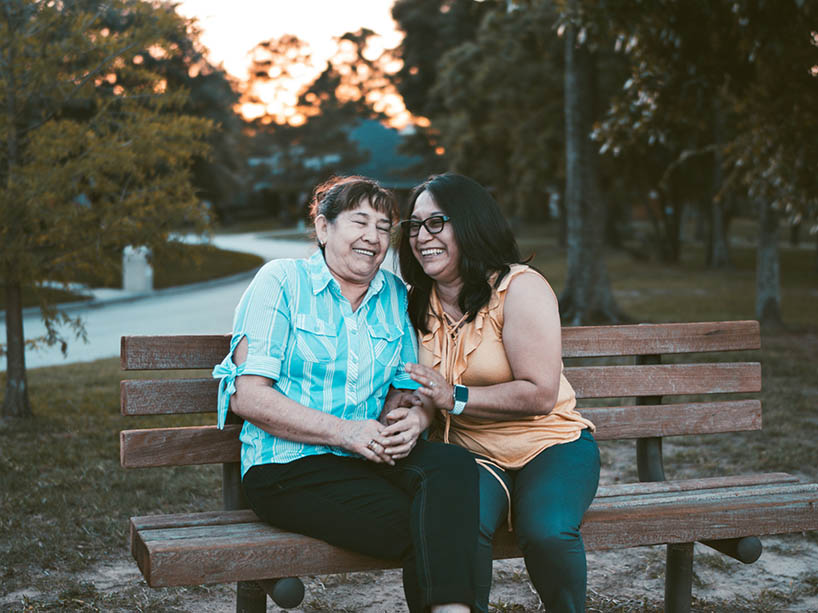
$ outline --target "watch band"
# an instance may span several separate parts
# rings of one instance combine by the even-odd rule
[[[468,398],[468,389],[466,386],[455,384],[453,387],[453,402],[454,406],[450,412],[453,415],[459,415],[464,411]]]

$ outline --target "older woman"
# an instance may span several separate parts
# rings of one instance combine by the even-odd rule
[[[404,587],[410,611],[469,611],[474,599],[474,574],[478,524],[478,475],[474,463],[464,450],[418,438],[430,423],[430,412],[405,400],[395,389],[417,387],[402,369],[403,363],[416,361],[416,339],[408,318],[406,288],[396,276],[381,269],[398,209],[394,197],[375,182],[358,176],[331,180],[315,190],[311,208],[319,250],[307,260],[276,260],[264,265],[245,292],[236,310],[230,352],[213,373],[220,378],[219,426],[223,425],[228,408],[245,420],[240,437],[243,488],[251,508],[268,523],[365,554],[403,560]],[[390,388],[392,392],[389,416],[379,420]]]
[[[481,185],[466,177],[450,173],[430,178],[415,190],[410,201],[410,218],[403,223],[399,254],[402,275],[411,288],[409,292],[410,318],[420,334],[419,364],[407,364],[406,369],[421,386],[417,392],[440,413],[436,437],[470,450],[480,466],[480,535],[477,609],[487,611],[492,569],[492,540],[496,530],[506,519],[522,550],[530,577],[548,611],[584,611],[586,584],[586,561],[579,525],[595,494],[599,475],[599,453],[591,432],[594,426],[575,410],[575,394],[562,373],[560,323],[556,297],[544,277],[521,261],[516,242],[494,199]]]

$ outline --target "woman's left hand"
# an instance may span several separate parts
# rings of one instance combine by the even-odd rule
[[[435,369],[416,363],[406,363],[405,368],[413,380],[422,386],[416,390],[422,397],[428,400],[437,408],[449,411],[453,409],[454,405],[453,394],[453,386]]]
[[[400,407],[392,410],[385,418],[389,425],[380,434],[385,439],[384,448],[384,453],[390,456],[394,461],[408,456],[414,447],[422,431],[421,419],[417,408]]]
[[[390,388],[385,401],[381,414],[378,419],[382,424],[387,425],[391,423],[386,417],[394,410],[403,407],[410,408],[408,407],[419,406],[422,402],[418,395],[412,390],[407,390]]]

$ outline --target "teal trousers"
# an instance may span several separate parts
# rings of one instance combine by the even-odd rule
[[[598,447],[591,433],[586,428],[578,440],[547,448],[519,470],[495,471],[503,481],[511,494],[512,526],[518,543],[523,553],[530,579],[549,613],[571,613],[585,611],[586,577],[586,557],[580,530],[582,517],[594,498],[598,485],[600,466]],[[477,589],[476,609],[484,613],[488,610],[492,573],[492,542],[497,529],[507,530],[508,496],[497,478],[480,465],[480,529],[478,550]]]

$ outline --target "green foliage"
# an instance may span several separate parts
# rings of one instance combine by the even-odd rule
[[[562,45],[552,31],[557,17],[549,4],[542,4],[525,11],[487,13],[473,39],[448,51],[439,61],[437,79],[431,94],[442,102],[439,112],[432,116],[433,125],[441,134],[440,141],[454,170],[480,178],[481,182],[495,188],[508,213],[525,218],[545,217],[549,191],[559,191],[558,180],[563,174],[564,149],[562,117],[563,100]]]
[[[201,230],[208,220],[190,182],[192,160],[207,153],[206,139],[213,122],[184,113],[188,92],[171,87],[167,78],[148,64],[146,57],[172,58],[179,53],[178,39],[186,37],[186,23],[170,7],[133,0],[119,0],[103,3],[92,0],[73,0],[57,3],[34,0],[4,1],[0,15],[0,98],[5,102],[0,117],[0,133],[7,146],[0,153],[0,263],[7,286],[35,288],[40,281],[66,282],[78,274],[95,274],[126,245],[148,245],[156,255],[166,251],[168,235],[182,228]],[[48,307],[48,295],[40,294],[46,324],[59,315]],[[53,335],[43,341],[54,343],[63,340]]]
[[[505,0],[492,0],[481,2],[470,0],[395,0],[392,11],[393,18],[405,35],[397,51],[403,62],[401,69],[395,75],[395,82],[407,108],[415,115],[429,117],[440,114],[442,110],[441,99],[431,91],[436,84],[440,58],[448,51],[475,38],[476,31],[482,19],[487,13],[505,7]]]
[[[238,83],[220,67],[215,67],[204,58],[205,50],[198,41],[200,32],[196,23],[188,23],[184,29],[178,29],[168,34],[168,42],[175,53],[156,53],[155,48],[137,56],[144,66],[166,81],[168,90],[188,90],[187,100],[181,109],[183,113],[211,120],[214,124],[207,141],[210,146],[208,154],[194,156],[191,180],[199,197],[210,203],[219,219],[231,216],[246,201],[247,179],[245,123],[233,108],[239,103]]]
[[[751,0],[732,0],[685,2],[632,0],[607,5],[606,9],[584,20],[591,30],[612,29],[618,35],[615,47],[629,59],[632,73],[619,97],[614,101],[596,134],[602,149],[624,157],[656,155],[665,162],[659,188],[670,192],[672,175],[684,169],[694,172],[696,157],[715,154],[725,176],[717,187],[717,199],[746,198],[773,203],[774,208],[786,213],[793,223],[818,214],[818,179],[814,170],[818,161],[818,147],[809,132],[818,124],[815,98],[818,93],[818,8],[814,2]]]
[[[431,120],[431,125],[424,121],[415,127],[415,131],[406,140],[403,147],[404,153],[420,157],[421,161],[414,170],[417,174],[424,175],[443,171],[448,168],[449,162],[441,142],[442,132],[435,119],[447,114],[441,94],[436,88],[441,58],[449,51],[474,40],[481,21],[486,14],[505,7],[505,0],[490,0],[479,2],[468,0],[396,0],[392,9],[393,18],[405,35],[395,52],[401,60],[401,68],[391,77],[408,110],[417,117]]]

